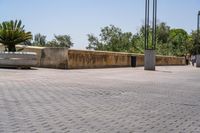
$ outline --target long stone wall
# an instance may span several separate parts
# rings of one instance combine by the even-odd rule
[[[131,65],[131,56],[136,56],[136,66],[144,66],[144,55],[140,54],[123,53],[119,52],[114,52],[96,51],[77,50],[73,50],[69,49],[68,54],[69,58],[68,59],[68,68],[71,69],[90,68],[101,68],[120,67],[130,67]],[[169,65],[185,65],[185,59],[182,57],[164,56],[156,56],[156,65],[160,66]]]
[[[130,56],[132,55],[125,53],[107,52],[99,51],[95,51],[77,50],[69,50],[68,53],[69,58],[68,59],[68,68],[71,69],[91,68],[103,68],[120,67],[130,67]]]
[[[125,53],[119,52],[94,51],[82,50],[77,50],[61,48],[51,48],[39,47],[25,46],[27,47],[21,46],[17,46],[17,49],[21,49],[22,51],[29,52],[36,52],[37,54],[37,67],[49,68],[68,69],[76,69],[97,68],[102,68],[123,67],[130,67],[131,65],[131,56],[136,56],[136,66],[143,66],[144,64],[144,55],[140,54]],[[161,56],[160,56],[156,56],[156,65],[185,65],[185,59],[182,57]],[[0,51],[4,51],[4,47],[0,45]]]
[[[180,57],[168,56],[156,56],[156,65],[159,66],[174,65],[186,65],[186,62],[184,57]]]

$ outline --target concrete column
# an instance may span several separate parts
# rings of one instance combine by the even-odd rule
[[[144,64],[144,69],[146,70],[150,70],[155,71],[156,59],[156,55],[155,50],[145,50],[145,54],[144,61],[145,59]]]
[[[196,56],[196,67],[200,67],[200,54],[199,54],[197,55]]]

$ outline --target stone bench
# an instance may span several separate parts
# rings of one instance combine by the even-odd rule
[[[33,52],[0,52],[0,67],[10,67],[25,68],[29,68],[35,66],[36,66],[37,63],[36,58],[37,54]]]

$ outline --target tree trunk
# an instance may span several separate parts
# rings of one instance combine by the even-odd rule
[[[7,45],[8,51],[11,52],[16,52],[16,48],[15,45]]]

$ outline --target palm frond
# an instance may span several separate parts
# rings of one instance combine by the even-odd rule
[[[9,45],[15,46],[15,45],[31,39],[32,39],[32,35],[31,32],[25,32],[24,28],[24,24],[22,27],[22,23],[21,19],[20,21],[14,20],[16,21],[11,20],[11,21],[2,22],[0,25],[0,43],[1,43],[8,46]]]

